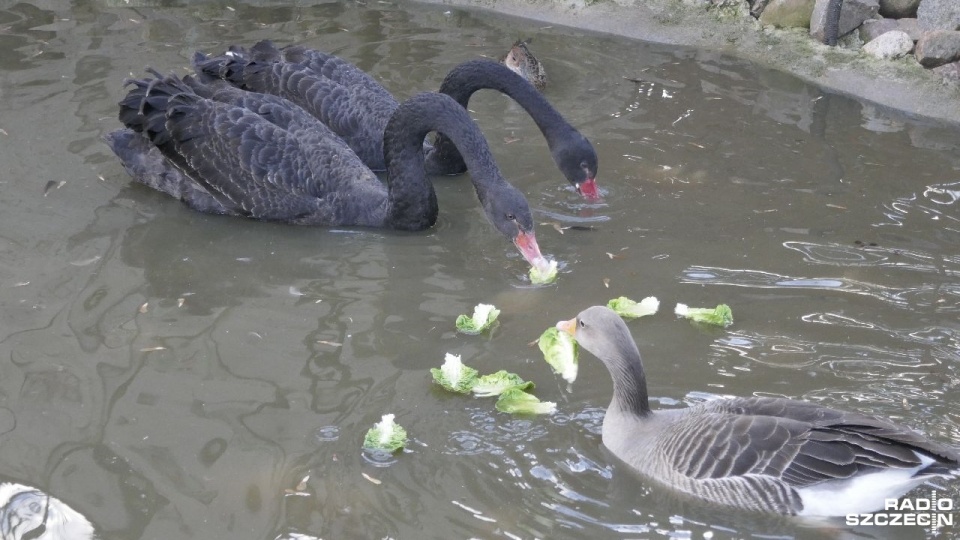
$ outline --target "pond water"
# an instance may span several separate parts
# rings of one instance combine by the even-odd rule
[[[742,514],[677,499],[622,467],[600,444],[599,430],[612,387],[606,369],[586,352],[572,387],[553,374],[531,342],[556,321],[617,296],[660,298],[661,313],[630,323],[644,357],[656,407],[678,407],[717,395],[781,395],[894,418],[949,444],[960,444],[960,129],[908,117],[821,90],[792,77],[710,51],[660,46],[484,13],[392,2],[213,2],[29,0],[0,6],[0,479],[36,487],[72,506],[109,539],[438,538],[784,538],[839,537],[924,538],[932,533],[919,527],[851,528],[838,521],[814,524]],[[562,262],[559,280],[551,286],[530,286],[524,262],[483,217],[467,178],[435,178],[441,210],[438,226],[420,234],[293,227],[197,214],[165,196],[133,183],[98,136],[116,127],[116,103],[124,93],[122,81],[148,66],[184,74],[194,50],[214,52],[266,38],[328,50],[360,65],[399,97],[438,87],[446,71],[467,58],[500,56],[515,39],[528,37],[549,75],[546,96],[596,145],[603,201],[588,203],[566,187],[533,123],[516,104],[496,92],[478,92],[470,105],[506,177],[525,193],[535,213],[541,250]],[[505,368],[535,382],[538,397],[559,404],[552,416],[514,417],[494,411],[493,401],[446,394],[431,384],[429,372],[449,351],[485,373]],[[359,451],[364,433],[384,413],[395,413],[413,441],[387,464],[371,461]],[[697,306],[731,305],[736,322],[726,330],[707,330],[673,317],[676,302]],[[479,337],[456,334],[453,320],[483,301],[501,308],[499,327]],[[945,482],[939,496],[958,499],[957,485]]]

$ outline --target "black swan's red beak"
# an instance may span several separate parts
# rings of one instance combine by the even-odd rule
[[[587,180],[577,185],[577,191],[584,197],[589,200],[598,200],[600,197],[596,182],[594,178],[588,178]]]
[[[542,256],[533,231],[525,232],[520,230],[514,240],[514,243],[524,258],[530,265],[535,267],[544,272],[549,266],[549,262]]]

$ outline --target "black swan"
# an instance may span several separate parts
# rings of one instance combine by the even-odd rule
[[[578,344],[604,362],[613,379],[613,397],[602,423],[602,443],[629,466],[649,478],[688,495],[722,505],[771,513],[807,516],[840,516],[883,510],[887,499],[897,498],[928,480],[953,476],[960,466],[958,452],[907,428],[876,417],[828,408],[814,403],[775,397],[719,398],[682,409],[650,410],[642,358],[626,324],[615,312],[604,306],[594,306],[583,311],[574,319],[557,323],[557,327],[573,335]]]
[[[537,245],[531,213],[523,195],[504,180],[479,129],[462,108],[448,96],[434,93],[417,94],[397,108],[384,131],[384,145],[388,167],[386,186],[341,139],[308,113],[279,97],[241,91],[223,83],[208,84],[189,76],[182,79],[153,72],[154,79],[128,80],[125,84],[134,86],[120,103],[119,120],[127,127],[104,135],[104,139],[136,180],[179,199],[197,211],[296,224],[358,226],[417,231],[432,227],[439,213],[435,193],[423,170],[422,142],[429,131],[444,130],[464,149],[472,180],[486,216],[505,237],[512,241],[531,265],[541,269],[548,266]]]
[[[309,111],[344,139],[372,170],[384,170],[382,133],[398,102],[385,88],[356,66],[336,56],[301,46],[289,46],[279,49],[269,41],[261,41],[248,50],[233,45],[224,55],[212,57],[197,52],[193,62],[196,72],[223,79],[243,89],[285,97]],[[471,60],[454,67],[444,79],[439,92],[450,95],[465,109],[473,92],[487,88],[497,90],[511,97],[528,112],[546,138],[553,159],[568,181],[584,196],[591,199],[599,198],[595,180],[598,164],[597,156],[590,142],[563,118],[561,114],[528,82],[505,66],[490,60]],[[433,145],[427,150],[426,169],[430,174],[460,174],[468,167],[453,143],[445,135],[439,134]]]

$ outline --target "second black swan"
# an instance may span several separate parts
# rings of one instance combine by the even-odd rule
[[[391,114],[400,104],[385,88],[356,66],[336,56],[302,46],[277,47],[269,41],[261,41],[249,49],[233,46],[223,55],[212,57],[197,53],[193,65],[199,73],[221,78],[241,88],[284,97],[306,109],[342,137],[365,163],[375,171],[385,168],[382,134]],[[471,60],[458,65],[449,71],[438,92],[450,95],[465,109],[472,94],[481,89],[495,89],[511,97],[528,112],[543,134],[556,164],[569,182],[585,197],[595,199],[599,196],[595,180],[598,167],[598,158],[590,142],[559,113],[533,85],[504,65],[488,60]],[[429,174],[458,174],[464,172],[468,166],[452,141],[441,132],[427,152],[426,167]]]

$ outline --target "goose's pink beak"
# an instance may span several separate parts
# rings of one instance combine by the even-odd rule
[[[594,178],[590,178],[585,181],[577,185],[578,192],[584,197],[589,200],[598,200],[600,197],[596,182]]]
[[[549,268],[549,262],[542,256],[533,231],[527,232],[519,231],[514,240],[514,243],[524,258],[530,265],[536,267],[539,271],[544,271]]]
[[[560,330],[569,334],[572,336],[575,336],[576,322],[576,318],[568,320],[560,321],[556,323],[556,327]]]

